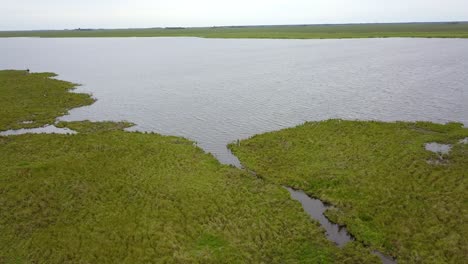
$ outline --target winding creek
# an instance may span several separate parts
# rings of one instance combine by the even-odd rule
[[[328,207],[321,200],[312,198],[307,195],[304,192],[287,187],[285,187],[289,192],[292,198],[300,202],[305,210],[311,217],[319,222],[321,226],[325,229],[327,238],[335,243],[337,246],[342,247],[354,239],[347,231],[345,227],[342,227],[337,224],[331,222],[324,214]]]
[[[211,153],[223,163],[241,168],[240,161],[225,147],[228,143],[257,134],[293,126],[306,122],[334,118],[391,121],[429,121],[442,123],[452,121],[468,123],[468,39],[399,39],[299,40],[265,40],[170,38],[36,39],[24,38],[0,39],[0,69],[30,69],[36,72],[50,71],[58,73],[60,79],[83,84],[76,91],[92,93],[98,100],[93,105],[72,110],[69,115],[58,119],[68,121],[90,120],[95,121],[111,120],[116,121],[127,120],[137,125],[129,130],[157,132],[161,134],[181,136],[196,141],[198,146]],[[301,203],[305,211],[323,226],[329,239],[341,247],[353,239],[346,229],[329,221],[324,215],[327,206],[319,200],[310,198],[302,192],[287,188],[293,198]],[[31,130],[5,131],[0,135],[11,135],[29,132],[38,133],[73,133],[73,131],[48,126]],[[384,263],[396,263],[396,261],[375,251]],[[442,154],[446,147],[436,145],[426,145]]]
[[[324,215],[325,212],[329,206],[325,205],[321,200],[312,198],[307,195],[303,192],[288,187],[284,187],[290,192],[292,198],[300,202],[302,205],[306,213],[314,219],[318,221],[323,228],[325,229],[327,238],[335,243],[337,246],[342,247],[348,243],[354,240],[353,236],[346,230],[346,228],[332,222]],[[383,264],[395,264],[398,262],[391,257],[384,254],[376,250],[373,250],[372,253],[380,258]]]

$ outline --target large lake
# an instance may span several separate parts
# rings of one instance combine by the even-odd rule
[[[162,134],[182,136],[193,140],[224,163],[237,164],[237,160],[226,150],[226,144],[255,134],[293,126],[309,121],[335,118],[394,121],[399,120],[411,121],[420,120],[439,122],[457,121],[468,125],[468,39],[398,39],[302,40],[262,40],[179,38],[113,38],[59,39],[13,38],[0,40],[0,69],[30,69],[35,72],[49,71],[58,73],[61,79],[83,84],[77,91],[91,93],[99,100],[93,105],[73,110],[61,120],[127,120],[137,124],[136,130],[157,132]]]

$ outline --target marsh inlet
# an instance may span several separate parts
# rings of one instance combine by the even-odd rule
[[[325,229],[327,238],[335,243],[339,247],[343,247],[349,242],[355,239],[347,232],[346,228],[332,222],[324,215],[325,211],[329,208],[321,200],[312,198],[303,192],[302,191],[298,191],[288,187],[284,187],[290,192],[292,198],[300,202],[306,213],[314,219],[318,221],[323,228]],[[376,250],[372,250],[372,254],[378,256],[383,264],[395,264],[398,262],[391,257],[384,254]]]
[[[347,243],[354,240],[351,235],[347,232],[346,228],[342,227],[337,224],[333,223],[326,218],[324,214],[328,207],[321,200],[312,198],[305,194],[304,192],[295,190],[291,188],[287,187],[286,188],[290,193],[292,198],[300,202],[305,210],[313,219],[317,220],[320,224],[326,231],[326,235],[328,239],[334,242],[337,246],[342,247]]]
[[[53,125],[49,125],[47,126],[36,128],[26,128],[15,130],[10,130],[2,131],[0,132],[0,136],[18,135],[27,134],[76,134],[76,132],[70,129],[66,128],[60,128],[56,127]]]

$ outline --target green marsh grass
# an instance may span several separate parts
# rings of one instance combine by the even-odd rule
[[[91,104],[95,101],[88,95],[69,92],[75,88],[76,84],[50,78],[57,76],[53,73],[29,73],[26,71],[21,71],[5,70],[0,72],[0,131],[9,129],[32,128],[54,123],[56,117],[61,116],[66,114],[68,109]]]
[[[320,122],[309,122],[297,127],[255,136],[239,143],[229,145],[232,151],[248,169],[253,170],[261,177],[270,182],[293,187],[332,204],[335,208],[328,211],[327,216],[333,221],[347,226],[349,232],[365,244],[398,258],[398,263],[463,263],[468,257],[468,202],[467,182],[468,178],[468,144],[463,144],[459,141],[468,136],[468,129],[457,123],[442,125],[424,122],[407,123],[403,122],[388,123],[369,121],[328,120]],[[439,155],[425,150],[424,143],[434,142],[454,144],[449,155],[443,155],[444,160],[439,162]]]

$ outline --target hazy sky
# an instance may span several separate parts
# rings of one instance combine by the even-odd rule
[[[117,28],[140,27],[240,25],[271,24],[299,24],[332,23],[387,22],[432,21],[453,21],[468,20],[468,0],[225,0],[200,0],[196,1],[186,0],[12,0],[0,0],[0,30],[40,29],[89,28]]]

